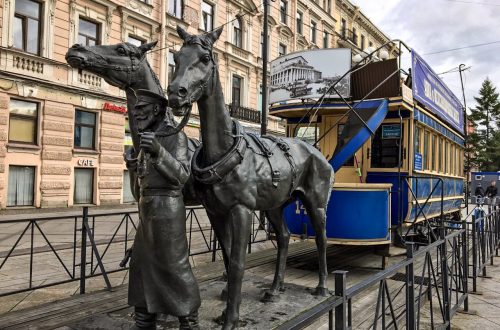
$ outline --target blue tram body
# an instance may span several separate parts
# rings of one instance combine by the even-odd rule
[[[389,244],[395,231],[403,232],[405,227],[442,216],[451,217],[458,215],[463,199],[464,181],[463,170],[463,153],[464,141],[462,133],[444,118],[413,98],[411,91],[396,75],[394,83],[397,87],[378,95],[377,99],[363,100],[363,96],[352,95],[351,101],[345,102],[326,101],[320,104],[310,103],[282,103],[271,106],[270,114],[287,119],[289,136],[298,137],[316,144],[332,165],[336,176],[327,209],[327,236],[331,241],[341,244]],[[314,237],[315,233],[303,208],[298,200],[285,209],[284,215],[290,231],[294,235],[304,237]],[[359,71],[357,79],[352,81],[353,94],[360,81],[374,72],[369,68],[367,72]],[[314,116],[309,113],[315,107]],[[379,66],[373,70],[381,70]]]

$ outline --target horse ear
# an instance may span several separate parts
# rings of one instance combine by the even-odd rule
[[[149,51],[155,47],[158,41],[154,41],[149,43],[143,44],[137,48],[144,54],[148,51]]]
[[[177,32],[180,37],[185,41],[189,36],[189,35],[182,27],[178,25],[177,28]]]
[[[223,30],[223,26],[222,26],[218,28],[209,33],[208,32],[208,36],[212,41],[212,43],[215,43],[217,41],[221,34]]]

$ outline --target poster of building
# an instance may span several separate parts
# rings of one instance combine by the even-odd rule
[[[292,53],[278,58],[271,62],[271,75],[269,93],[269,104],[283,102],[294,99],[319,99],[324,93],[328,91],[327,98],[340,98],[339,94],[345,98],[350,97],[350,74],[339,80],[351,67],[351,49],[322,49],[320,50],[312,50]],[[335,88],[337,92],[330,86],[336,83]]]

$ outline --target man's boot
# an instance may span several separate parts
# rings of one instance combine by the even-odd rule
[[[179,327],[180,330],[198,330],[200,329],[198,319],[198,311],[194,312],[188,316],[179,317],[180,326]]]
[[[130,329],[133,330],[155,330],[156,328],[156,314],[152,313],[149,313],[146,308],[137,307],[136,306],[134,310],[135,318],[135,325]]]

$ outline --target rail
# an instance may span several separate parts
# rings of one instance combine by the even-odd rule
[[[260,123],[261,119],[261,112],[257,110],[239,105],[237,104],[228,104],[227,106],[229,110],[231,118],[232,117],[238,119],[244,120],[250,122],[256,123]]]
[[[77,281],[80,281],[80,294],[86,293],[86,279],[102,275],[108,289],[112,287],[107,275],[129,269],[119,265],[124,256],[132,245],[139,222],[138,211],[89,213],[89,208],[85,206],[80,214],[8,220],[0,222],[0,239],[2,243],[0,250],[0,275],[3,279],[0,289],[0,297]],[[190,258],[210,254],[210,261],[214,262],[220,249],[218,242],[202,207],[186,207],[187,238]],[[266,222],[265,224],[254,211],[251,236],[248,246],[248,253],[252,252],[252,244],[262,242],[269,239]]]
[[[338,270],[334,272],[334,294],[319,304],[282,324],[278,329],[302,329],[313,324],[319,326],[328,323],[328,329],[346,329],[355,328],[388,329],[451,328],[451,319],[462,307],[465,312],[469,310],[469,293],[476,293],[476,277],[486,276],[486,267],[489,262],[493,266],[493,255],[498,256],[500,232],[500,208],[496,205],[487,211],[481,208],[477,209],[472,220],[467,218],[451,227],[443,221],[440,222],[438,239],[426,246],[420,246],[412,242],[406,243],[406,258],[356,285],[347,288],[348,272]],[[366,291],[375,286],[379,286],[375,293],[375,303],[363,304]],[[355,302],[364,312],[353,316],[352,307]],[[472,278],[473,289],[469,292],[469,278]],[[327,317],[324,323],[316,323]],[[422,308],[426,301],[428,307]],[[468,261],[472,258],[472,264]]]

